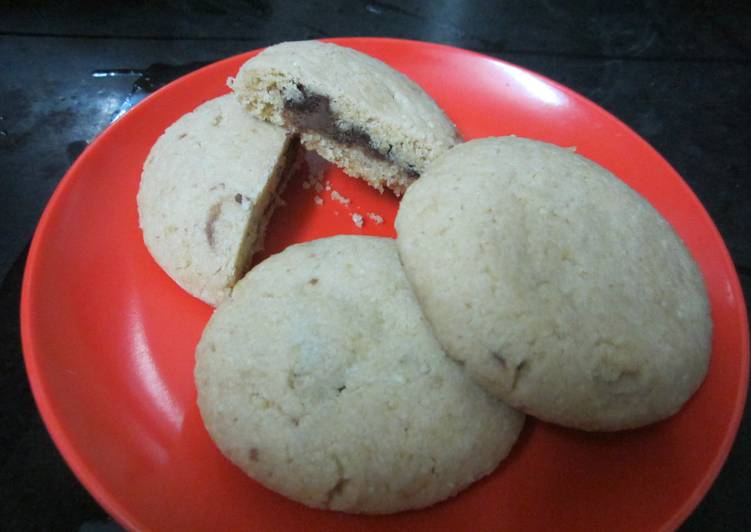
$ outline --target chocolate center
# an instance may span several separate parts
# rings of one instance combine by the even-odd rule
[[[369,156],[381,160],[387,160],[400,165],[408,176],[414,178],[420,176],[413,168],[398,163],[390,157],[391,146],[387,153],[383,153],[375,148],[369,135],[361,129],[357,128],[343,129],[337,125],[335,116],[330,107],[330,99],[326,96],[308,93],[303,85],[297,84],[298,89],[302,95],[302,99],[286,100],[284,104],[283,115],[286,126],[302,132],[319,134],[345,146],[358,148]]]

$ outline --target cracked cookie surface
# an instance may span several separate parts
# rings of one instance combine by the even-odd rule
[[[206,426],[220,450],[245,472],[269,488],[310,506],[356,513],[387,513],[423,507],[451,496],[492,471],[509,452],[523,425],[523,416],[478,387],[455,362],[445,356],[418,307],[400,265],[393,239],[356,236],[337,236],[290,247],[255,267],[237,286],[212,317],[197,348],[196,378],[198,403]]]

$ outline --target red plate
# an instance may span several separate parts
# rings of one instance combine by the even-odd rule
[[[115,518],[130,529],[318,529],[322,530],[547,529],[652,529],[677,527],[692,511],[715,478],[731,447],[745,402],[749,354],[746,310],[738,280],[724,243],[699,201],[668,163],[629,128],[597,106],[568,89],[524,69],[471,52],[432,44],[386,39],[342,39],[336,41],[375,56],[413,78],[433,96],[455,122],[465,138],[515,134],[573,147],[613,171],[648,199],[673,224],[697,260],[707,281],[715,327],[712,361],[706,382],[677,416],[645,429],[613,434],[587,434],[530,420],[513,452],[495,473],[455,498],[425,510],[384,517],[362,517],[309,509],[266,490],[226,461],[211,443],[197,412],[193,379],[194,348],[212,309],[180,290],[155,264],[143,244],[137,218],[136,197],[142,164],[152,144],[169,124],[204,101],[227,91],[225,82],[253,52],[218,62],[176,81],[145,100],[108,129],[78,159],[58,187],[42,217],[28,256],[21,308],[23,345],[29,378],[42,415],[57,446],[82,483]],[[318,207],[298,180],[288,186],[287,207],[276,211],[268,239],[271,252],[292,243],[339,233],[392,235],[397,201],[333,170],[327,174],[337,190],[353,200],[349,207],[328,199]],[[375,212],[386,220],[380,225],[368,220],[360,231],[350,219],[353,212]]]

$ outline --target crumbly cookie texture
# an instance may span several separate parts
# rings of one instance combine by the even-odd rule
[[[166,130],[153,147],[144,165],[137,200],[140,225],[146,245],[157,263],[186,291],[214,306],[225,298],[238,278],[245,273],[251,256],[262,244],[264,227],[276,203],[274,199],[296,154],[285,130],[256,119],[246,113],[231,93],[207,102],[182,117]]]
[[[510,450],[523,425],[523,415],[506,406],[476,385],[454,361],[446,357],[424,318],[401,269],[393,240],[360,236],[338,236],[293,246],[259,264],[237,284],[229,299],[219,306],[210,320],[197,347],[195,376],[200,410],[207,429],[221,451],[240,468],[267,487],[309,506],[358,513],[387,513],[427,506],[450,496],[492,471]]]
[[[455,147],[438,160],[404,196],[396,221],[400,257],[419,301],[447,353],[464,364],[470,375],[490,392],[527,413],[548,421],[587,430],[616,430],[641,426],[674,414],[696,390],[705,377],[710,356],[712,323],[702,275],[680,238],[647,201],[605,169],[583,157],[553,145],[515,137],[480,139]]]
[[[386,186],[399,194],[426,169],[429,163],[461,140],[453,124],[430,96],[410,79],[377,59],[349,48],[316,41],[297,41],[271,46],[244,64],[234,79],[230,79],[229,84],[245,107],[257,118],[300,132],[303,145],[344,169],[348,174],[362,178],[380,191]]]

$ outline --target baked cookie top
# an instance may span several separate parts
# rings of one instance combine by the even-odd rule
[[[426,323],[401,269],[393,240],[370,237],[339,236],[292,246],[258,265],[238,283],[230,296],[214,313],[197,348],[196,379],[199,406],[207,429],[221,451],[253,478],[270,488],[309,506],[359,513],[385,513],[423,507],[450,496],[491,471],[506,456],[521,430],[524,417],[478,387],[455,362],[445,356]]]
[[[470,375],[492,393],[525,412],[548,421],[588,430],[626,429],[654,422],[675,413],[700,385],[706,373],[710,354],[712,324],[702,276],[680,238],[648,202],[601,166],[566,149],[528,139],[507,137],[476,140],[455,147],[440,159],[406,192],[397,217],[398,247],[405,270],[434,332],[449,355],[464,363]]]

